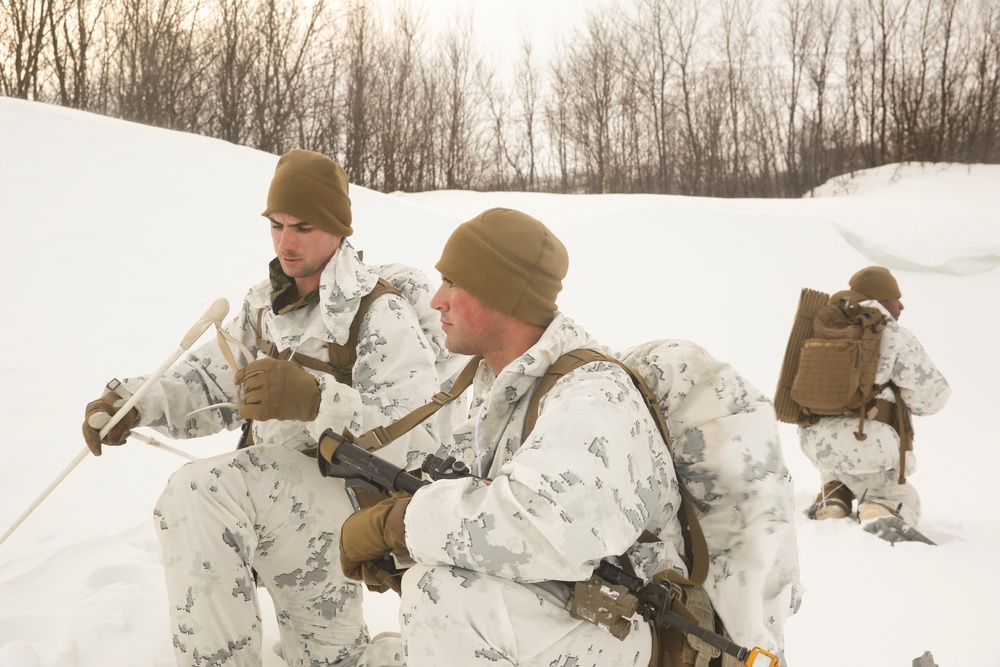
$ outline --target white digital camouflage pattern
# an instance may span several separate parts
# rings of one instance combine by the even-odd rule
[[[666,417],[677,474],[692,498],[709,548],[710,570],[704,586],[733,641],[746,647],[758,646],[781,655],[784,645],[783,627],[786,619],[798,610],[804,590],[799,580],[798,548],[793,523],[794,501],[792,479],[783,459],[773,403],[728,364],[716,360],[703,348],[684,340],[658,340],[612,353],[642,375]],[[637,545],[629,552],[639,572],[652,573],[648,545]]]
[[[416,667],[450,667],[483,665],[506,667],[609,667],[632,666],[645,667],[649,664],[652,643],[650,627],[640,619],[632,622],[632,630],[623,642],[592,624],[572,618],[566,610],[569,586],[562,584],[544,584],[524,585],[508,579],[456,567],[415,565],[403,576],[401,613],[405,629],[407,666]]]
[[[157,505],[155,516],[163,554],[175,654],[178,665],[262,665],[262,624],[253,572],[267,588],[275,607],[285,659],[292,665],[354,665],[369,640],[362,613],[362,588],[342,579],[339,564],[340,525],[352,509],[341,480],[321,478],[315,460],[278,444],[263,444],[186,465],[173,474]]]
[[[375,300],[361,327],[352,387],[340,384],[330,375],[308,371],[318,378],[322,399],[315,422],[273,421],[253,422],[254,448],[184,465],[171,479],[157,506],[155,521],[164,551],[176,657],[179,665],[260,665],[261,626],[251,568],[275,600],[286,658],[294,665],[355,665],[369,638],[362,616],[360,584],[344,578],[339,565],[339,529],[351,509],[342,482],[319,477],[316,461],[296,451],[312,448],[323,430],[349,428],[356,433],[396,420],[427,401],[441,387],[435,365],[442,369],[451,367],[435,313],[428,308],[430,284],[418,270],[407,274],[398,264],[387,271],[416,307],[426,310],[423,327],[413,308],[396,294]],[[321,275],[320,302],[276,316],[271,309],[268,280],[251,289],[239,312],[224,328],[256,354],[257,311],[263,308],[263,338],[321,360],[328,360],[328,342],[345,343],[361,297],[372,290],[378,275],[364,266],[346,239]],[[169,370],[139,402],[140,423],[174,438],[193,438],[239,427],[243,422],[235,409],[225,407],[188,414],[205,406],[237,401],[234,373],[214,340],[194,351],[189,359]],[[381,452],[396,465],[412,464],[439,447],[433,425],[425,423]],[[124,381],[131,391],[141,384],[143,377]],[[235,348],[237,363],[247,363]]]
[[[410,667],[481,664],[586,666],[591,665],[648,665],[650,645],[649,629],[639,622],[624,643],[591,623],[573,619],[565,608],[570,585],[560,583],[587,579],[602,558],[624,554],[646,528],[662,538],[648,553],[648,570],[686,570],[677,550],[684,548],[676,516],[680,495],[669,454],[646,407],[627,374],[616,365],[604,362],[590,363],[564,376],[542,400],[538,420],[526,443],[521,442],[527,404],[547,368],[565,352],[581,348],[601,350],[600,345],[575,323],[559,313],[538,343],[495,376],[486,364],[481,365],[474,383],[470,419],[457,427],[443,450],[467,463],[474,473],[493,479],[490,485],[473,478],[439,481],[416,492],[406,512],[406,542],[417,564],[404,576],[401,615]]]
[[[915,497],[914,489],[895,489],[899,465],[899,439],[895,429],[884,423],[866,420],[864,427],[867,438],[859,441],[853,434],[858,430],[859,420],[853,417],[823,417],[816,425],[798,428],[801,449],[819,471],[824,482],[835,479],[848,485],[858,498],[865,497],[866,501],[883,503],[894,509],[900,501],[900,495]],[[888,321],[882,335],[879,361],[875,382],[881,384],[891,381],[899,388],[904,402],[914,415],[923,416],[935,414],[943,408],[950,394],[948,383],[912,332],[900,325],[878,301],[865,301],[860,305],[880,308]],[[919,502],[902,505],[901,512],[907,522],[915,525],[919,518]],[[916,454],[911,451],[906,454],[906,476],[916,471]],[[891,389],[886,389],[879,397],[894,402]],[[858,482],[852,487],[851,480],[868,480]]]

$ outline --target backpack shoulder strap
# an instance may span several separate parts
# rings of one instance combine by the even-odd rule
[[[526,441],[537,420],[541,400],[563,376],[586,364],[597,361],[608,361],[615,364],[616,360],[601,352],[585,349],[578,349],[566,353],[561,356],[551,365],[538,386],[529,402],[522,431],[522,443]]]
[[[392,284],[380,277],[372,291],[360,299],[359,308],[350,326],[348,341],[343,345],[332,343],[328,344],[329,361],[327,362],[296,352],[294,356],[294,361],[306,368],[320,372],[332,374],[340,383],[350,385],[353,378],[353,367],[357,359],[357,347],[361,323],[374,302],[385,294],[401,294]],[[266,355],[281,360],[290,359],[290,350],[278,350],[276,344],[261,337],[263,309],[259,309],[257,317],[257,348]]]
[[[540,402],[543,396],[565,375],[579,367],[595,361],[605,361],[619,366],[627,373],[640,393],[647,408],[663,438],[673,462],[673,456],[667,423],[651,390],[639,374],[628,365],[613,357],[595,350],[578,349],[564,354],[552,364],[540,383],[529,403],[522,433],[522,443],[526,441],[537,420]],[[681,495],[681,509],[678,514],[685,546],[685,559],[690,574],[686,579],[669,570],[669,580],[684,584],[700,584],[707,578],[709,559],[707,543],[694,509],[694,504],[683,484],[679,484]],[[658,541],[657,537],[645,530],[638,541],[645,542]]]
[[[379,298],[388,294],[400,295],[399,290],[386,280],[380,277],[371,292],[361,298],[358,310],[350,326],[348,339],[344,345],[330,343],[328,347],[330,371],[341,384],[351,385],[353,377],[353,368],[357,358],[357,347],[361,323],[374,302]]]
[[[385,426],[378,426],[352,438],[345,433],[354,443],[372,452],[382,448],[411,430],[430,417],[440,409],[460,396],[472,383],[482,357],[474,356],[466,365],[454,381],[450,390],[437,392],[430,402],[413,410],[398,420]]]

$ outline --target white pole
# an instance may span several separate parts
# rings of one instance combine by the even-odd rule
[[[166,444],[154,438],[133,430],[130,436],[146,444],[160,449],[191,461],[198,460],[198,457]]]
[[[94,422],[104,421],[99,414],[91,417],[90,425],[95,428],[100,428],[100,438],[103,439],[112,428],[122,419],[141,397],[166,371],[176,361],[180,358],[211,325],[220,326],[229,309],[229,303],[225,298],[217,299],[186,333],[177,349],[144,382],[119,410],[102,425]],[[53,481],[20,516],[0,538],[1,545],[14,531],[88,454],[90,448],[84,447]],[[175,453],[180,453],[178,449]]]

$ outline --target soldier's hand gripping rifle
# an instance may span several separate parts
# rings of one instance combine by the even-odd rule
[[[672,603],[679,598],[679,589],[664,580],[647,584],[612,563],[602,561],[590,580],[577,587],[571,603],[571,612],[574,617],[595,623],[623,640],[632,627],[627,619],[637,613],[646,621],[661,626],[671,626],[735,657],[746,667],[779,667],[779,660],[775,655],[759,647],[748,649],[739,645],[672,610]],[[320,438],[317,458],[322,475],[364,482],[381,490],[397,491],[412,494],[433,480],[465,477],[470,475],[467,466],[451,457],[444,459],[429,455],[420,468],[430,479],[419,478],[373,454],[342,436],[328,429]]]

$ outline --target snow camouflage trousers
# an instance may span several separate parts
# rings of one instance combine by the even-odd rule
[[[409,667],[466,667],[479,664],[495,667],[607,667],[645,667],[649,664],[652,640],[648,624],[638,617],[624,642],[594,624],[572,618],[566,608],[570,588],[562,584],[528,585],[451,566],[431,566],[415,565],[403,576],[400,613]]]
[[[262,624],[252,569],[273,600],[287,664],[307,666],[356,665],[369,639],[363,617],[361,587],[343,576],[339,562],[339,529],[352,508],[341,481],[320,477],[315,460],[282,446],[267,444],[189,463],[173,474],[157,504],[153,517],[163,552],[174,649],[178,665],[262,665]]]

